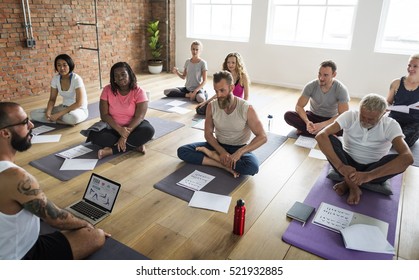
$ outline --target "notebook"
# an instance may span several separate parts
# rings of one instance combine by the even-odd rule
[[[370,216],[365,215],[345,209],[323,202],[322,201],[312,221],[313,224],[317,225],[338,233],[342,230],[349,226],[356,224],[360,224],[373,225],[378,227],[382,232],[387,239],[387,237],[389,224],[386,222],[375,218]]]
[[[98,223],[108,216],[110,215],[115,204],[121,185],[118,183],[94,173],[92,173],[84,194],[83,198],[67,207],[65,208],[72,214],[89,222],[94,225]]]
[[[302,222],[304,226],[307,221],[313,212],[314,212],[315,208],[309,205],[296,201],[291,208],[287,211],[286,216],[292,219]]]

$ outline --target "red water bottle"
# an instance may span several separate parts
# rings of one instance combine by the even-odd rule
[[[243,235],[244,231],[245,223],[245,214],[246,212],[245,201],[241,199],[239,199],[235,207],[234,224],[233,229],[233,233],[237,235]]]

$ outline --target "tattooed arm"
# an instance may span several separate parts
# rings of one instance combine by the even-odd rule
[[[85,227],[93,227],[90,223],[74,216],[69,212],[58,207],[53,202],[49,201],[44,192],[40,188],[39,184],[34,177],[24,170],[19,168],[15,174],[17,191],[16,198],[17,202],[24,208],[44,220],[45,222],[54,227],[62,230],[77,229]]]

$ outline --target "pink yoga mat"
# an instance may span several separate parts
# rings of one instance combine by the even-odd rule
[[[393,195],[388,196],[375,192],[364,190],[359,204],[355,206],[348,205],[346,202],[346,196],[338,196],[332,188],[335,183],[326,177],[328,170],[331,168],[329,164],[326,164],[318,179],[310,191],[304,202],[309,205],[318,208],[321,202],[324,202],[346,209],[379,219],[389,223],[387,241],[394,246],[399,201],[402,182],[402,173],[390,179],[391,183]],[[363,252],[354,250],[346,249],[341,235],[316,225],[312,224],[313,214],[303,228],[301,222],[292,221],[283,235],[282,238],[285,242],[326,259],[337,260],[390,260],[394,257],[389,254]]]

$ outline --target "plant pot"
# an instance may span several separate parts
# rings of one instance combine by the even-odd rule
[[[148,63],[148,69],[151,74],[158,74],[162,72],[163,64],[162,65],[162,60],[149,60]]]

